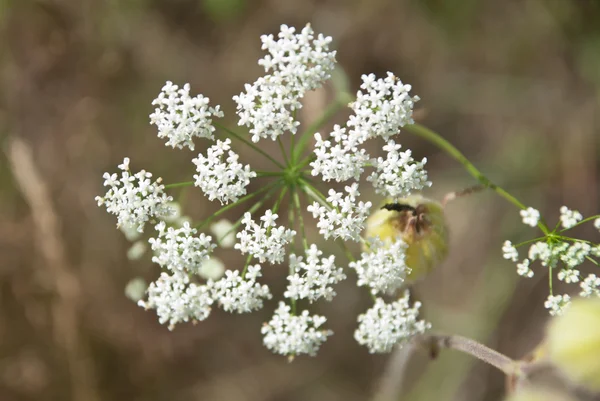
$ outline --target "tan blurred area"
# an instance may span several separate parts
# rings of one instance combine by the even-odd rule
[[[146,169],[168,182],[192,180],[192,158],[207,145],[199,140],[195,152],[168,149],[148,122],[153,100],[166,80],[191,84],[193,94],[202,93],[225,110],[225,124],[236,126],[233,97],[260,75],[260,34],[276,33],[282,23],[302,28],[309,21],[316,31],[332,36],[352,92],[357,91],[361,74],[394,72],[421,97],[416,118],[451,141],[482,171],[527,204],[539,209],[553,226],[563,203],[587,216],[599,213],[600,129],[600,2],[593,0],[463,0],[285,1],[265,0],[0,0],[0,401],[33,400],[116,401],[203,400],[248,401],[370,400],[381,391],[382,378],[392,362],[389,355],[371,355],[352,338],[357,315],[369,307],[369,296],[354,286],[354,275],[337,287],[338,297],[331,303],[317,303],[311,309],[328,317],[328,326],[335,332],[315,358],[299,357],[291,363],[262,346],[260,326],[269,319],[284,288],[285,269],[269,268],[264,277],[276,297],[257,313],[238,316],[215,310],[204,323],[178,325],[172,332],[124,295],[125,285],[135,277],[156,278],[160,269],[146,257],[136,261],[127,260],[128,241],[115,227],[115,219],[97,206],[94,197],[103,194],[102,175],[130,156],[133,170]],[[415,296],[424,303],[423,313],[438,332],[470,336],[515,359],[528,353],[541,338],[546,319],[547,276],[540,273],[530,280],[518,277],[514,264],[501,259],[502,241],[530,239],[539,233],[521,224],[517,209],[489,191],[452,201],[446,209],[451,235],[451,253],[441,268],[415,286]],[[420,354],[414,355],[395,399],[413,401],[492,401],[504,398],[504,376],[489,366],[453,351],[444,351],[435,362]],[[418,158],[426,157],[433,186],[426,195],[437,198],[477,183],[452,158],[421,139],[402,133],[397,139]],[[219,202],[208,202],[198,189],[191,188],[185,194],[184,213],[198,220],[218,210]],[[329,93],[308,96],[301,118],[307,122],[319,117]],[[250,151],[242,151],[240,156],[259,170],[269,165]],[[230,269],[243,265],[243,258],[232,251],[221,255]],[[579,236],[597,240],[597,231],[582,229]],[[241,210],[237,209],[229,217],[236,220]]]

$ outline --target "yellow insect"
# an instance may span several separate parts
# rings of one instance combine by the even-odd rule
[[[448,231],[444,216],[444,208],[441,203],[415,194],[394,202],[387,200],[380,209],[376,211],[368,218],[366,223],[365,238],[378,237],[385,242],[393,243],[399,236],[408,246],[406,252],[406,264],[412,270],[407,277],[407,282],[412,282],[424,276],[443,261],[448,252]]]

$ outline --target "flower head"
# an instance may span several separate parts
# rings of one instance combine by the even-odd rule
[[[523,223],[532,227],[536,227],[538,223],[540,218],[540,212],[532,207],[528,207],[527,209],[519,211],[522,218]]]
[[[560,207],[560,218],[563,228],[567,229],[571,228],[584,218],[577,210],[572,210],[565,206]]]
[[[267,210],[260,219],[263,223],[259,224],[252,220],[250,212],[245,213],[242,222],[246,227],[235,236],[240,240],[233,248],[240,250],[242,254],[248,253],[259,260],[262,263],[266,261],[272,264],[276,263],[280,263],[284,260],[285,252],[284,247],[292,240],[296,233],[294,230],[288,229],[282,226],[277,226],[275,222],[279,216],[270,210]]]
[[[269,290],[268,286],[257,283],[256,279],[262,276],[260,265],[248,266],[248,269],[243,278],[238,271],[227,270],[224,277],[212,284],[211,289],[212,296],[223,310],[230,312],[244,313],[263,308],[263,299],[271,299],[272,296]]]

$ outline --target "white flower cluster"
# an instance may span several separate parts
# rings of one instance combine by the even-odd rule
[[[172,201],[172,197],[166,195],[160,178],[153,182],[151,180],[152,174],[144,170],[132,175],[129,169],[129,158],[125,158],[123,162],[118,167],[122,172],[120,177],[116,174],[103,173],[104,186],[109,188],[107,192],[103,197],[97,196],[95,199],[99,206],[105,205],[108,212],[117,216],[117,227],[124,226],[135,227],[138,232],[142,232],[146,222],[153,218],[161,219],[170,215],[172,210],[168,203]]]
[[[215,129],[212,125],[212,117],[224,117],[219,105],[213,108],[208,106],[209,99],[201,95],[192,98],[189,94],[191,85],[185,84],[181,89],[168,80],[156,99],[151,103],[157,106],[154,112],[150,116],[150,123],[158,126],[158,138],[168,138],[166,145],[181,149],[187,146],[190,150],[194,150],[193,137],[213,139],[213,133]]]
[[[416,191],[420,191],[427,187],[431,187],[431,183],[428,179],[426,170],[423,168],[427,161],[424,157],[421,162],[415,162],[411,155],[413,153],[409,150],[399,152],[401,145],[391,140],[382,148],[388,153],[385,159],[381,157],[370,160],[375,169],[366,180],[373,183],[376,193],[395,198],[405,197]]]
[[[402,286],[407,275],[411,269],[407,266],[405,261],[407,245],[401,238],[397,238],[395,242],[385,243],[378,238],[370,238],[368,243],[369,251],[362,253],[360,260],[350,263],[350,267],[356,270],[358,277],[357,286],[368,286],[372,294],[386,293],[391,294]]]
[[[372,203],[370,202],[356,201],[360,194],[358,190],[358,182],[345,187],[346,194],[330,189],[327,198],[328,206],[320,205],[318,201],[307,207],[307,210],[313,214],[313,217],[318,219],[317,227],[319,228],[319,233],[323,235],[326,240],[330,237],[359,241],[360,239],[360,234],[364,227],[364,223],[368,217]]]
[[[212,284],[211,289],[211,293],[213,298],[225,311],[230,312],[244,313],[263,308],[263,299],[271,299],[272,296],[268,287],[269,286],[257,284],[256,279],[262,276],[260,265],[248,266],[244,279],[237,271],[227,270],[224,277]]]
[[[322,344],[326,341],[327,337],[333,334],[330,330],[321,329],[321,326],[326,322],[326,318],[318,315],[309,316],[309,311],[305,310],[299,315],[294,315],[290,313],[291,307],[281,301],[271,320],[262,327],[261,331],[263,335],[263,342],[266,347],[274,352],[279,354],[292,356],[306,354],[314,357]]]
[[[600,298],[600,278],[594,274],[589,274],[580,284],[582,290],[580,295],[584,297],[599,296]]]
[[[155,309],[161,324],[169,322],[169,329],[173,329],[178,322],[198,321],[204,320],[209,316],[213,302],[210,291],[210,287],[206,285],[199,285],[192,283],[186,273],[174,272],[171,276],[164,271],[155,282],[151,283],[147,291],[148,297],[148,301],[140,300],[137,304],[147,309]]]
[[[575,210],[571,210],[566,206],[562,206],[560,209],[560,220],[563,228],[568,229],[574,227],[577,223],[583,219],[583,216],[579,212]]]
[[[283,296],[295,300],[308,299],[311,303],[321,298],[331,301],[336,294],[331,286],[347,278],[342,269],[334,265],[335,258],[334,254],[324,259],[319,257],[323,254],[314,243],[306,251],[306,260],[293,254],[290,255],[290,268],[293,274],[288,276],[289,283]]]
[[[529,226],[533,227],[537,226],[538,223],[540,218],[540,213],[538,210],[531,207],[528,207],[527,209],[519,211],[522,218],[523,223]]]
[[[557,296],[549,295],[548,297],[544,304],[544,305],[549,311],[550,315],[555,316],[559,316],[563,314],[570,304],[571,300],[570,296],[567,294],[562,295],[555,295]]]
[[[401,346],[406,342],[416,335],[423,333],[431,327],[429,323],[422,320],[418,320],[418,311],[421,305],[418,301],[411,309],[409,302],[409,294],[407,290],[404,296],[396,301],[389,304],[385,303],[381,298],[377,298],[373,307],[368,310],[365,314],[361,314],[358,318],[359,326],[355,332],[354,337],[359,344],[367,346],[370,353],[381,353],[390,352],[394,346]]]
[[[299,123],[293,118],[293,111],[302,107],[301,100],[306,92],[320,87],[324,81],[328,79],[334,67],[336,51],[329,51],[330,38],[319,34],[316,38],[310,25],[305,26],[299,34],[295,34],[295,28],[283,25],[276,41],[271,34],[261,36],[263,50],[267,50],[269,54],[258,62],[269,74],[259,78],[253,85],[245,85],[245,91],[233,98],[237,105],[238,125],[249,127],[253,142],[257,142],[262,138],[270,138],[274,140],[285,132],[295,133]]]
[[[198,174],[194,175],[196,186],[200,187],[210,200],[218,199],[222,204],[237,200],[246,194],[246,187],[249,183],[251,178],[256,177],[256,173],[250,170],[250,165],[244,166],[238,162],[239,155],[232,151],[230,146],[231,140],[227,139],[224,141],[217,140],[216,144],[211,146],[207,151],[207,156],[200,154],[192,161],[196,166]]]
[[[593,258],[600,259],[600,244],[595,244],[586,241],[550,234],[542,240],[532,243],[529,247],[527,257],[519,262],[519,253],[511,241],[505,241],[502,248],[504,258],[517,263],[517,273],[524,277],[533,277],[534,273],[531,266],[535,261],[539,261],[541,265],[549,269],[549,275],[553,273],[560,263],[561,267],[557,274],[557,279],[569,284],[581,282],[581,272],[579,268],[586,260],[590,260],[597,265]],[[561,314],[571,301],[569,295],[556,295],[550,294],[545,304],[551,315]],[[573,227],[583,220],[583,215],[564,206],[560,210],[560,219],[562,227],[566,230]],[[580,283],[581,290],[580,295],[588,297],[594,295],[600,296],[600,281],[593,273]],[[523,223],[534,228],[540,220],[540,212],[530,207],[520,211]]]
[[[366,165],[370,163],[376,169],[367,179],[372,182],[377,193],[396,198],[406,196],[414,191],[418,191],[430,186],[424,166],[426,162],[425,158],[420,162],[414,161],[410,149],[400,153],[401,146],[388,138],[398,133],[402,126],[413,123],[412,116],[412,109],[418,97],[409,97],[410,85],[403,84],[389,71],[385,79],[378,79],[373,75],[362,75],[363,83],[360,88],[366,92],[358,91],[356,101],[350,105],[355,113],[349,117],[345,129],[336,124],[328,139],[324,140],[319,133],[315,133],[315,158],[311,163],[313,176],[321,175],[325,181],[334,180],[339,182],[351,179],[358,180]],[[382,149],[387,152],[386,158],[371,158],[360,146],[368,140],[380,136],[388,141]]]
[[[240,240],[234,247],[239,250],[244,254],[248,253],[259,260],[262,263],[266,261],[270,262],[271,264],[280,263],[284,260],[285,252],[285,246],[290,243],[296,234],[295,230],[287,229],[282,226],[277,227],[275,222],[279,216],[268,209],[260,219],[262,223],[258,224],[252,220],[250,212],[246,212],[241,222],[245,225],[245,229],[235,235]]]
[[[314,134],[315,142],[314,152],[316,157],[314,161],[310,163],[312,170],[311,172],[312,176],[320,175],[324,181],[334,180],[340,182],[351,179],[358,180],[363,172],[365,164],[369,161],[369,156],[364,149],[358,149],[357,138],[349,136],[345,129],[336,124],[333,130],[330,134],[330,140],[324,140],[319,133]]]
[[[152,259],[153,262],[163,267],[173,271],[197,273],[204,262],[208,260],[211,252],[216,245],[211,244],[211,237],[203,233],[196,237],[197,230],[191,227],[189,222],[185,222],[181,228],[166,227],[166,223],[161,220],[155,227],[158,234],[157,238],[150,238],[148,241],[155,254]]]

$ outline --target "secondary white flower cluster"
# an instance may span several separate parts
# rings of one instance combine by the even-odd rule
[[[432,326],[423,320],[418,320],[418,311],[421,305],[420,302],[415,302],[412,308],[410,307],[408,290],[403,297],[392,303],[385,303],[381,298],[377,298],[374,306],[358,317],[359,327],[354,333],[354,337],[359,344],[368,346],[370,353],[381,353],[390,352],[394,346],[401,346],[416,335],[423,333]]]
[[[155,227],[158,234],[158,238],[150,238],[148,241],[155,254],[152,259],[153,262],[169,270],[182,272],[186,271],[197,273],[204,262],[208,260],[211,252],[214,249],[215,245],[211,243],[211,237],[202,233],[197,237],[193,236],[197,233],[197,230],[191,227],[189,222],[184,222],[181,228],[166,227],[166,223],[161,220]]]
[[[406,265],[405,261],[407,245],[401,238],[397,238],[395,242],[385,243],[378,238],[370,238],[367,245],[370,249],[366,252],[363,252],[360,260],[350,263],[350,267],[356,270],[358,277],[357,286],[368,286],[372,294],[386,293],[391,294],[402,286],[407,275],[411,269]]]
[[[194,175],[196,186],[200,187],[207,197],[211,200],[218,199],[222,204],[236,201],[242,196],[246,195],[246,188],[249,183],[251,178],[256,177],[256,173],[250,170],[250,165],[244,166],[238,162],[239,155],[232,151],[230,146],[231,140],[227,139],[224,141],[217,140],[216,144],[211,146],[207,151],[207,156],[200,154],[192,162],[196,165],[198,174]]]
[[[173,329],[178,322],[198,321],[204,320],[209,316],[213,302],[210,291],[210,287],[206,285],[201,285],[191,282],[188,273],[174,272],[170,275],[164,271],[155,282],[152,282],[147,290],[147,301],[141,300],[137,304],[147,309],[155,309],[158,317],[161,324],[169,322],[169,329]]]
[[[285,252],[285,246],[291,242],[296,234],[295,230],[287,229],[283,226],[277,227],[276,222],[278,215],[273,213],[269,208],[260,219],[262,223],[258,224],[253,220],[250,213],[246,212],[241,222],[246,227],[236,235],[239,241],[234,247],[239,250],[244,254],[248,253],[259,260],[262,263],[266,261],[272,264],[280,263],[284,260]]]
[[[510,241],[505,241],[502,248],[504,258],[513,262],[517,263],[517,273],[524,277],[533,277],[534,273],[531,267],[535,261],[539,261],[542,266],[548,268],[548,274],[552,274],[561,266],[557,274],[557,279],[569,284],[580,283],[581,290],[580,295],[586,297],[593,296],[600,296],[600,282],[593,273],[581,282],[581,272],[579,268],[587,259],[597,264],[600,257],[600,244],[595,244],[590,242],[564,236],[565,231],[577,225],[583,220],[583,215],[564,206],[560,210],[560,219],[563,230],[549,234],[542,240],[533,242],[527,241],[530,245],[527,253],[527,257],[519,262],[519,253],[516,246]],[[560,295],[550,294],[545,304],[551,315],[558,315],[567,307],[571,299],[568,294]],[[540,220],[540,212],[530,207],[520,212],[524,224],[535,228]]]
[[[346,194],[330,189],[326,200],[328,204],[325,206],[315,202],[306,209],[313,214],[313,217],[318,219],[317,227],[319,228],[319,233],[323,235],[325,239],[331,237],[357,241],[360,241],[360,234],[364,227],[364,223],[368,217],[372,203],[357,200],[360,195],[358,188],[358,182],[345,187]]]
[[[388,153],[385,159],[380,157],[371,161],[376,170],[370,174],[367,180],[373,183],[376,193],[395,198],[405,197],[416,191],[419,191],[426,187],[432,186],[428,178],[424,166],[427,160],[424,157],[421,162],[415,162],[411,155],[413,153],[409,150],[399,152],[401,146],[390,139],[382,149]]]
[[[378,79],[373,75],[363,75],[361,88],[366,92],[358,91],[356,101],[350,105],[354,112],[349,118],[344,129],[336,124],[328,139],[324,140],[320,133],[315,133],[315,159],[311,163],[313,176],[321,175],[325,181],[334,180],[339,182],[351,179],[358,180],[366,165],[370,163],[376,169],[367,179],[372,182],[377,193],[396,198],[406,196],[415,191],[419,191],[431,185],[427,178],[425,167],[426,161],[425,157],[420,163],[415,161],[410,150],[399,152],[401,146],[388,138],[393,135],[397,134],[402,126],[413,123],[412,116],[412,109],[418,97],[409,97],[410,85],[405,85],[389,71],[386,78]],[[372,159],[361,146],[368,140],[377,137],[383,138],[388,142],[382,149],[388,153],[385,159],[381,157]]]
[[[107,212],[117,216],[117,228],[123,225],[137,228],[137,232],[143,232],[145,223],[154,218],[159,219],[169,216],[173,211],[168,203],[172,201],[172,197],[166,195],[160,178],[153,182],[151,180],[152,174],[144,170],[132,175],[129,169],[130,158],[126,158],[118,167],[122,172],[120,177],[116,174],[103,173],[104,186],[109,188],[107,192],[103,197],[97,196],[95,199],[99,206],[105,205]]]
[[[341,267],[336,267],[334,263],[335,259],[334,255],[325,258],[319,258],[323,254],[314,243],[306,251],[306,261],[304,261],[302,256],[290,255],[290,269],[295,273],[287,277],[289,283],[284,296],[293,300],[308,299],[311,303],[321,298],[331,301],[336,294],[331,286],[347,278]]]
[[[276,353],[283,355],[293,356],[305,354],[315,356],[320,347],[333,332],[329,330],[321,329],[321,327],[326,321],[325,317],[317,315],[310,316],[309,312],[305,309],[300,315],[295,315],[291,313],[291,307],[281,301],[271,320],[262,327],[261,331],[264,336],[262,341],[266,347]]]
[[[268,286],[257,283],[256,279],[262,276],[260,265],[249,265],[244,278],[240,275],[239,271],[226,270],[224,277],[214,283],[211,287],[211,293],[213,298],[225,311],[230,312],[245,313],[263,308],[263,299],[271,299],[272,297]]]
[[[245,91],[233,98],[237,105],[238,125],[249,127],[253,142],[257,142],[262,138],[275,139],[286,132],[295,134],[299,122],[294,119],[293,111],[302,107],[301,100],[306,92],[320,87],[324,81],[328,79],[334,67],[336,51],[329,51],[329,44],[332,39],[319,34],[316,38],[310,25],[305,26],[299,34],[295,34],[295,28],[282,25],[276,41],[272,35],[261,35],[262,48],[270,53],[258,62],[271,74],[260,77],[253,85],[245,84]]]
[[[158,126],[158,138],[168,138],[166,145],[181,149],[187,146],[190,150],[194,150],[193,137],[212,139],[215,129],[212,124],[212,117],[224,117],[219,105],[213,108],[208,105],[209,99],[201,95],[190,97],[190,84],[185,84],[181,89],[168,80],[159,95],[151,104],[158,106],[150,116],[150,123]]]

